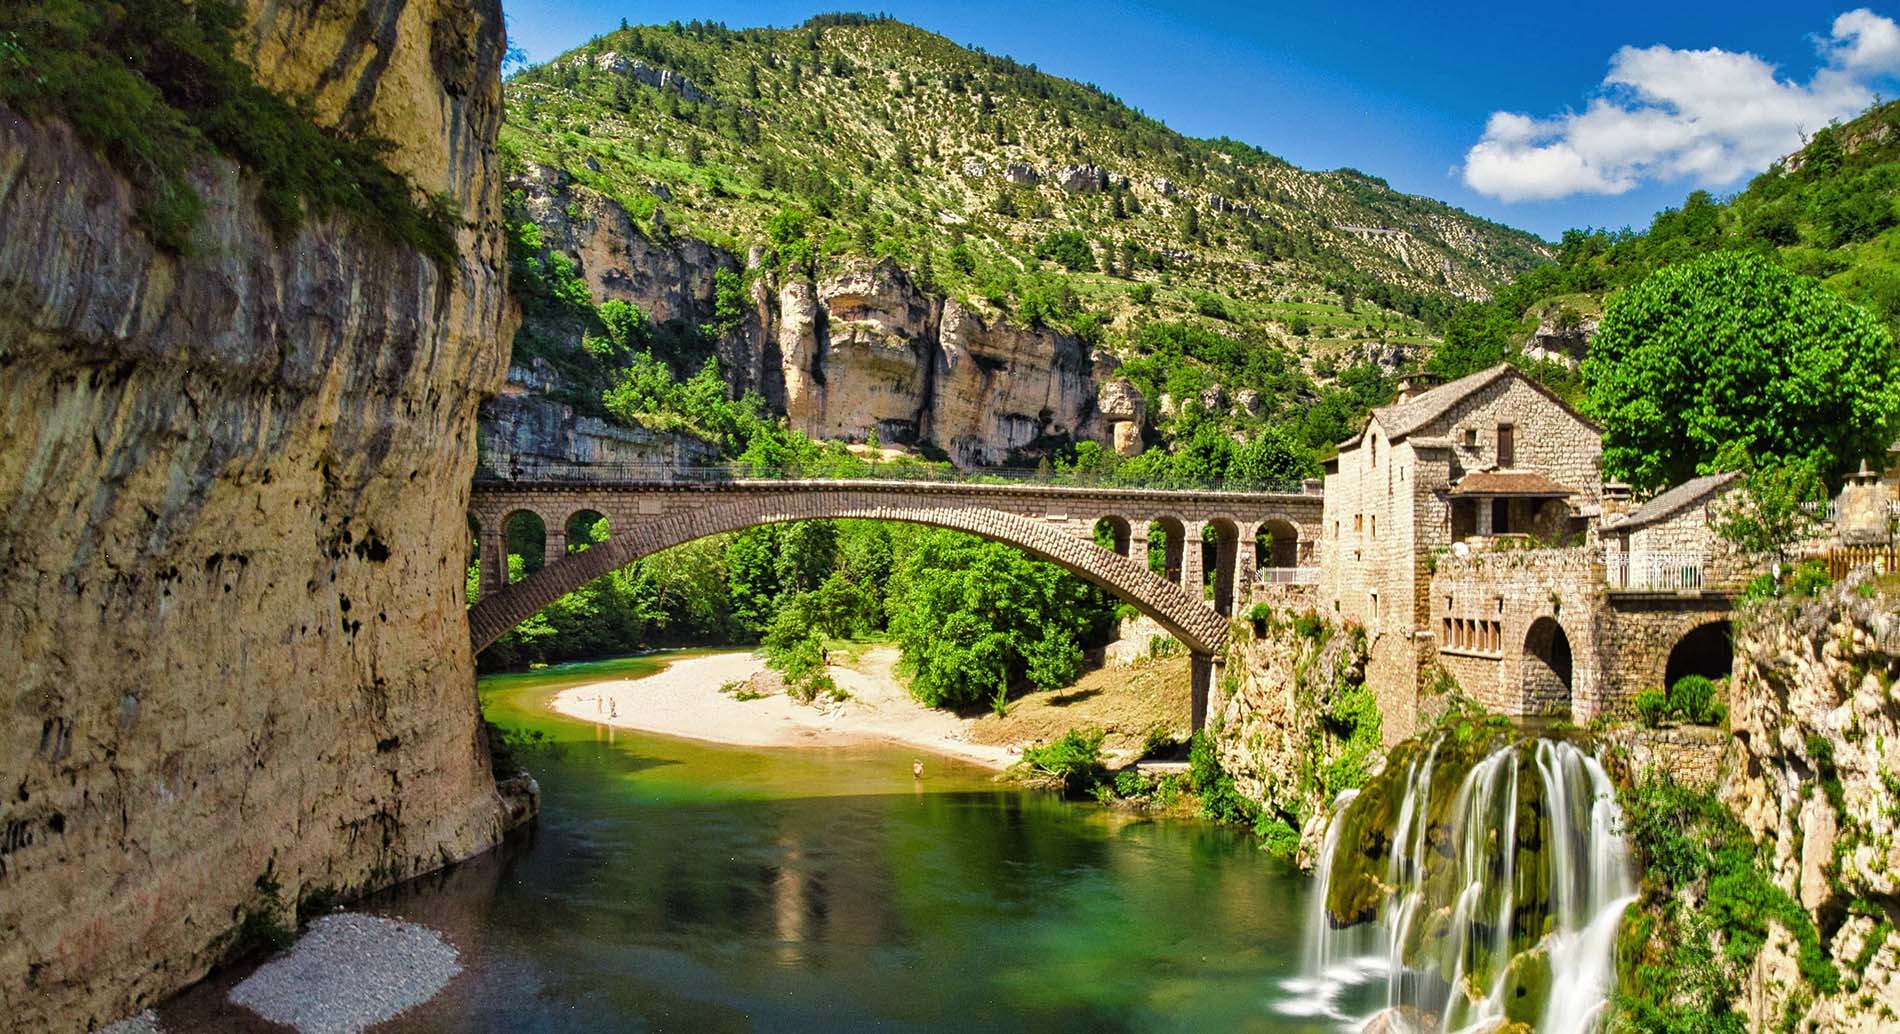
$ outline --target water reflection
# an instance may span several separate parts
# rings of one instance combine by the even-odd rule
[[[482,860],[371,900],[362,907],[435,926],[462,950],[466,968],[440,999],[377,1029],[381,1032],[543,1031],[1321,1031],[1325,1025],[1274,1013],[1269,1002],[1278,980],[1295,972],[1307,881],[1262,854],[1249,839],[1192,823],[1157,823],[996,786],[981,769],[933,758],[922,781],[912,776],[910,751],[878,746],[774,752],[744,751],[622,732],[612,736],[548,715],[539,704],[562,680],[545,675],[484,687],[490,716],[512,727],[543,730],[554,742],[525,757],[544,787],[539,828]],[[220,995],[209,989],[167,1008],[165,1016],[221,1029]]]

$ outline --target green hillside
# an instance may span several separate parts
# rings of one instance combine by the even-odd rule
[[[853,260],[890,257],[927,289],[1019,324],[1051,326],[1137,362],[1128,368],[1156,412],[1159,393],[1186,400],[1213,386],[1261,393],[1263,421],[1309,409],[1361,409],[1371,376],[1357,376],[1347,402],[1322,387],[1377,343],[1429,348],[1454,310],[1548,259],[1540,240],[1349,170],[1309,173],[1247,144],[1186,138],[1103,92],[889,19],[836,14],[790,29],[732,30],[712,24],[624,27],[508,80],[503,155],[516,176],[547,166],[625,210],[643,235],[699,238],[741,258],[763,247],[766,265],[820,277]],[[540,321],[532,304],[525,336],[578,355],[583,320]],[[1316,446],[1337,430],[1338,414],[1307,434]],[[1184,431],[1159,418],[1163,440]]]

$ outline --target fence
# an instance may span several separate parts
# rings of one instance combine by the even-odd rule
[[[1900,569],[1895,546],[1891,543],[1831,547],[1822,557],[1832,580],[1843,579],[1849,572],[1862,568],[1872,568],[1875,574],[1884,575],[1893,573]]]
[[[1607,584],[1613,590],[1648,591],[1699,591],[1705,588],[1707,560],[1703,555],[1664,553],[1610,553],[1605,556]]]
[[[1269,567],[1257,569],[1257,584],[1314,585],[1319,583],[1321,569],[1315,565],[1305,567]]]
[[[1126,479],[1087,471],[994,467],[963,471],[948,463],[917,461],[871,462],[836,458],[813,464],[761,464],[683,465],[644,463],[602,463],[532,462],[512,463],[503,469],[478,468],[474,480],[477,485],[491,486],[524,483],[706,484],[745,481],[795,481],[818,480],[984,484],[1033,484],[1060,487],[1236,493],[1315,494],[1321,490],[1317,481],[1202,480],[1178,478]]]

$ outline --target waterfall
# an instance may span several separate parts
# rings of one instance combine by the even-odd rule
[[[1397,750],[1386,771],[1360,791],[1342,794],[1331,810],[1317,866],[1302,976],[1284,982],[1281,1013],[1333,1020],[1343,1030],[1442,1034],[1487,1031],[1512,1021],[1545,1034],[1593,1034],[1600,1029],[1613,978],[1613,945],[1622,914],[1635,893],[1613,785],[1598,760],[1571,743],[1545,738],[1495,744],[1468,744],[1442,734]]]

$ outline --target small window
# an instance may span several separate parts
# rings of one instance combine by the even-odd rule
[[[1372,515],[1370,519],[1370,537],[1376,540],[1377,534],[1377,519],[1376,515]]]
[[[1475,449],[1478,447],[1478,430],[1475,428],[1467,428],[1464,432],[1464,444],[1466,448]]]
[[[1364,514],[1355,514],[1355,533],[1359,534],[1364,532]]]
[[[1510,424],[1499,424],[1497,428],[1498,443],[1497,450],[1497,465],[1502,468],[1512,468],[1515,464],[1515,443],[1514,426]]]

